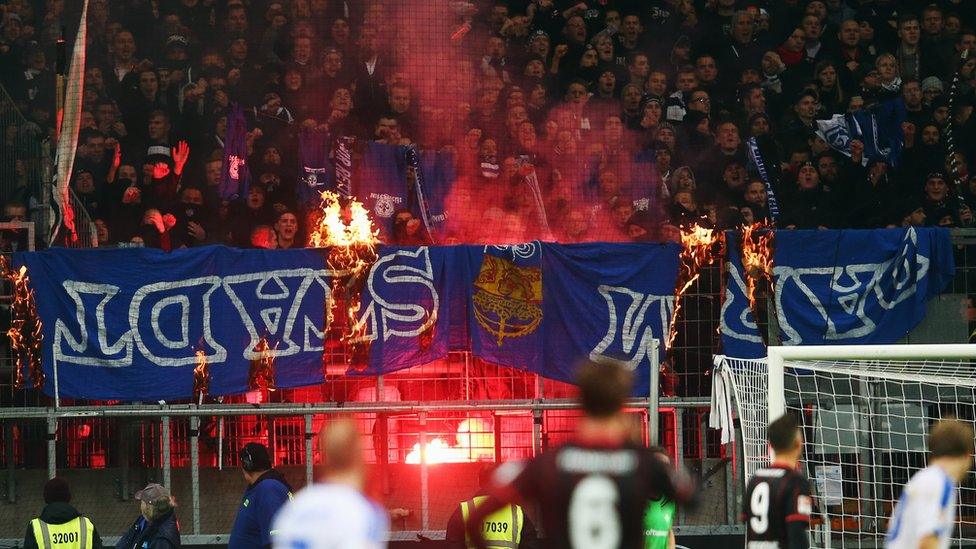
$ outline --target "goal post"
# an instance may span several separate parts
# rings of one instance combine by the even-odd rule
[[[816,508],[814,547],[883,547],[888,518],[908,478],[928,463],[927,433],[933,423],[948,416],[976,424],[976,345],[886,345],[769,347],[766,359],[752,360],[717,357],[713,391],[713,426],[738,427],[743,448],[745,483],[757,469],[769,463],[765,429],[769,422],[785,414],[793,415],[802,427],[804,442],[802,466],[810,480]],[[955,539],[958,545],[976,547],[976,477],[971,474],[960,486]],[[715,409],[722,393],[727,393],[725,419],[715,421],[724,411]]]

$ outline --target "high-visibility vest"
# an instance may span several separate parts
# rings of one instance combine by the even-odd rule
[[[519,505],[510,504],[487,516],[483,521],[481,530],[483,538],[490,549],[517,549],[521,540],[521,532],[524,521],[523,509]],[[477,496],[472,499],[461,503],[462,519],[465,525],[466,531],[469,518],[476,507],[488,498],[484,496]],[[466,545],[470,548],[474,547],[466,533]]]
[[[37,546],[41,549],[93,549],[94,528],[91,522],[84,517],[78,517],[63,524],[48,524],[35,517],[31,522],[32,527]]]

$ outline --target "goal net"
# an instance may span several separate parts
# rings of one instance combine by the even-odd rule
[[[765,429],[769,422],[785,413],[795,416],[803,428],[804,442],[802,465],[810,481],[815,503],[815,515],[811,529],[814,547],[883,547],[889,517],[907,480],[928,463],[927,434],[937,420],[951,417],[970,422],[976,421],[976,346],[952,345],[918,345],[910,346],[809,347],[771,348],[766,360],[745,360],[722,357],[715,377],[720,392],[729,393],[729,421],[713,421],[730,429],[732,403],[743,446],[746,483],[756,469],[769,463]],[[954,546],[976,546],[976,476],[972,473],[960,484]]]

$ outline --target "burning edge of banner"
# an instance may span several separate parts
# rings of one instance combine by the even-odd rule
[[[30,279],[25,265],[15,271],[10,265],[7,256],[0,256],[0,276],[12,284],[13,300],[11,306],[12,320],[7,333],[15,359],[16,372],[13,386],[18,390],[24,388],[24,367],[27,366],[33,387],[37,389],[42,388],[45,378],[42,367],[43,324],[38,314],[34,292],[30,287]]]
[[[353,345],[349,356],[350,363],[364,363],[368,348],[368,339],[363,337],[367,325],[359,319],[362,294],[368,272],[378,258],[377,249],[379,244],[378,233],[364,205],[353,198],[344,199],[338,194],[326,190],[322,195],[321,215],[310,235],[308,245],[317,248],[329,248],[326,265],[338,275],[333,278],[332,287],[333,297],[327,301],[325,315],[326,321],[325,332],[330,328],[335,317],[335,311],[340,301],[333,296],[343,296],[342,302],[346,305],[346,329],[341,335],[341,341]]]

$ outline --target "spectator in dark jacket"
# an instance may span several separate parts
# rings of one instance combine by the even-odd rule
[[[135,499],[140,502],[140,515],[125,533],[121,537],[115,547],[117,549],[177,549],[181,548],[181,542],[178,522],[176,518],[173,500],[168,489],[160,484],[151,483],[134,495]]]

